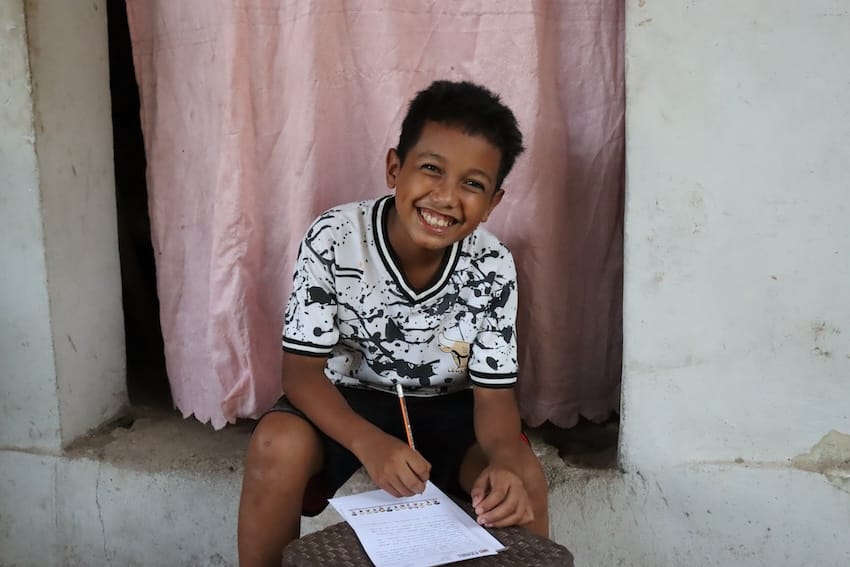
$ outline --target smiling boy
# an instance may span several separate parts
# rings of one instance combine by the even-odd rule
[[[470,497],[479,523],[487,526],[523,525],[548,538],[547,485],[539,463],[522,434],[514,390],[518,372],[515,321],[517,301],[515,268],[509,250],[481,226],[502,199],[502,182],[524,147],[513,113],[491,92],[469,82],[436,81],[411,100],[397,147],[389,150],[386,160],[386,182],[396,195],[341,206],[321,214],[310,227],[300,249],[284,323],[282,384],[285,394],[259,422],[249,445],[240,503],[238,536],[240,565],[277,565],[284,546],[299,535],[301,514],[316,515],[326,506],[327,500],[362,465],[375,483],[397,497],[421,492],[429,479],[451,494]],[[407,445],[394,387],[399,383],[404,387],[416,450]]]

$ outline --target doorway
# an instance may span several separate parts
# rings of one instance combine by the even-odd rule
[[[138,87],[136,83],[125,0],[107,0],[110,82],[112,109],[117,215],[127,362],[127,386],[131,404],[137,406],[173,407],[173,403],[166,370],[156,283],[156,271],[151,236],[146,179],[146,160],[139,113],[140,104]]]

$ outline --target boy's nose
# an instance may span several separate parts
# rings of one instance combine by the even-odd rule
[[[448,180],[442,179],[434,187],[432,193],[432,198],[436,203],[449,205],[452,204],[456,196],[454,183]]]

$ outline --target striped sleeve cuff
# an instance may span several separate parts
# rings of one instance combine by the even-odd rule
[[[513,387],[517,381],[517,373],[496,374],[494,373],[485,373],[469,370],[469,375],[472,383],[476,386],[487,388],[506,388]]]
[[[329,346],[325,345],[319,345],[296,340],[284,336],[282,339],[282,349],[287,352],[306,356],[319,357],[327,357],[332,351],[334,345]]]

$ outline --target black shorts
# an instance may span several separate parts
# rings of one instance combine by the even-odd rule
[[[419,397],[409,396],[405,398],[416,448],[432,466],[430,480],[446,492],[460,498],[468,498],[459,485],[458,475],[461,462],[466,452],[475,441],[473,417],[473,395],[471,389],[436,397]],[[359,460],[349,451],[316,428],[322,438],[324,454],[324,466],[322,471],[310,480],[305,492],[302,513],[306,516],[314,516],[322,512],[327,505],[327,501],[361,466]],[[386,392],[346,387],[337,388],[354,411],[385,432],[407,442],[397,395]],[[268,412],[286,412],[310,420],[283,395]]]

